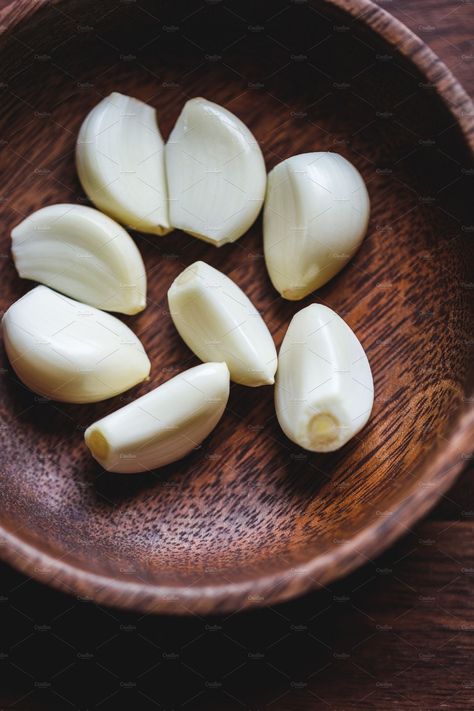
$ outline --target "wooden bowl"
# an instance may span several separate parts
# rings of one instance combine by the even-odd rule
[[[18,278],[10,258],[9,231],[25,215],[48,203],[85,201],[74,168],[74,147],[79,125],[92,106],[113,89],[134,95],[156,106],[164,136],[168,135],[185,100],[200,94],[229,108],[247,123],[261,144],[269,168],[292,154],[316,150],[336,150],[353,161],[365,177],[372,200],[369,234],[350,265],[319,292],[299,303],[283,301],[271,287],[262,258],[261,221],[236,244],[216,249],[178,231],[165,238],[136,234],[149,275],[149,307],[128,322],[141,337],[152,361],[152,381],[112,400],[89,406],[71,406],[39,399],[17,381],[2,350],[1,412],[1,556],[29,575],[97,602],[154,612],[213,613],[275,603],[323,585],[375,556],[429,509],[454,480],[473,444],[474,422],[472,348],[474,331],[472,182],[473,112],[471,103],[454,78],[425,45],[396,20],[366,0],[271,2],[116,2],[19,0],[1,15],[2,108],[1,112],[2,310],[32,286]],[[132,476],[104,474],[83,445],[83,430],[91,422],[198,362],[176,334],[167,310],[166,291],[180,269],[198,259],[206,260],[240,284],[261,310],[278,345],[295,310],[318,300],[340,312],[359,336],[373,366],[376,394],[373,416],[361,436],[334,455],[312,455],[291,444],[281,433],[274,412],[272,388],[232,387],[228,411],[215,431],[192,456],[163,470]]]

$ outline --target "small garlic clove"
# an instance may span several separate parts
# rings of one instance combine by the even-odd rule
[[[140,100],[114,92],[93,108],[82,124],[76,146],[76,165],[80,181],[87,195],[96,206],[120,222],[142,232],[164,235],[170,231],[164,158],[164,144],[157,122],[155,109]]]
[[[286,299],[299,300],[323,285],[342,269],[358,249],[367,230],[370,210],[369,198],[364,181],[355,167],[340,155],[328,152],[317,152],[294,156],[280,163],[269,173],[263,220],[264,246],[265,261],[270,278],[276,290]]]
[[[307,450],[319,452],[328,452],[336,450],[343,446],[363,428],[369,419],[373,405],[374,389],[371,371],[364,349],[354,333],[341,317],[324,305],[313,304],[297,312],[291,322],[281,345],[275,391],[276,414],[281,427],[289,439]]]
[[[236,240],[248,230],[256,219],[263,203],[266,183],[266,171],[263,157],[258,144],[249,129],[234,115],[223,107],[202,98],[195,98],[186,103],[167,142],[165,152],[170,205],[170,220],[172,225],[217,246]]]
[[[140,341],[128,327],[114,316],[61,295],[44,286],[38,286],[14,303],[6,312],[2,321],[3,338],[7,355],[14,370],[21,381],[34,392],[53,400],[76,403],[94,402],[106,399],[125,391],[148,377],[150,370],[150,362]]]
[[[12,232],[12,253],[16,268],[21,277],[37,281],[73,298],[101,309],[129,314],[135,314],[146,307],[146,276],[143,261],[137,247],[128,233],[113,220],[97,210],[85,206],[69,204],[58,204],[43,208],[32,214],[15,227]]]
[[[168,300],[171,316],[180,335],[192,351],[203,361],[225,361],[229,369],[231,379],[235,382],[253,387],[273,383],[277,364],[277,355],[272,337],[261,316],[244,292],[228,277],[205,262],[199,261],[186,268],[174,281],[168,292]]]
[[[93,457],[108,471],[127,473],[141,472],[160,467],[180,459],[198,447],[216,426],[224,411],[229,395],[229,372],[225,363],[206,363],[183,372],[136,400],[91,425],[85,432],[85,441]]]

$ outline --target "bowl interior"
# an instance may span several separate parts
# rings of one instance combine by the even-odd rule
[[[469,393],[473,318],[468,252],[470,216],[463,213],[469,173],[465,169],[466,151],[454,121],[429,83],[365,26],[323,3],[236,2],[99,4],[86,1],[44,8],[15,28],[0,47],[4,78],[1,115],[2,311],[32,286],[17,276],[9,254],[10,229],[29,212],[51,203],[85,201],[74,167],[74,145],[80,123],[92,106],[114,89],[156,105],[163,135],[167,137],[186,99],[200,95],[224,105],[245,121],[259,141],[269,169],[292,154],[317,150],[338,151],[355,163],[367,182],[373,208],[368,235],[354,260],[326,286],[300,303],[284,302],[271,287],[262,257],[261,219],[236,244],[216,249],[178,231],[164,238],[134,234],[147,266],[150,305],[141,315],[125,319],[143,341],[152,361],[151,382],[109,401],[89,406],[72,406],[38,399],[18,382],[1,351],[2,525],[39,550],[83,570],[115,579],[206,591],[210,586],[256,580],[325,555],[387,513],[415,489],[430,483],[432,454],[448,442]],[[81,439],[87,425],[198,361],[180,340],[167,311],[166,291],[179,270],[201,258],[231,276],[260,308],[278,347],[293,313],[316,300],[338,311],[361,338],[373,368],[376,394],[372,419],[361,435],[337,454],[312,455],[291,444],[281,433],[274,412],[272,388],[232,387],[229,406],[221,423],[197,451],[177,464],[143,475],[123,476],[104,473],[90,457]]]

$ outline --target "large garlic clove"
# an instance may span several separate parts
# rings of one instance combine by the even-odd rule
[[[91,425],[85,432],[85,441],[94,458],[108,471],[127,473],[141,472],[160,467],[180,459],[199,446],[219,422],[228,400],[229,392],[229,372],[225,363],[206,363],[183,372],[136,400]]]
[[[150,362],[139,340],[127,326],[114,316],[61,295],[44,286],[38,286],[14,303],[6,312],[2,321],[4,343],[7,355],[14,370],[22,382],[36,393],[54,400],[77,403],[95,402],[117,395],[147,378],[150,370]]]
[[[265,262],[272,282],[276,290],[286,299],[299,300],[323,285],[344,267],[359,247],[367,230],[370,208],[368,193],[362,177],[351,163],[336,153],[318,152],[293,156],[277,165],[269,174],[263,222]]]
[[[206,263],[199,261],[186,268],[174,281],[168,292],[168,300],[171,316],[180,335],[192,351],[203,361],[226,361],[232,380],[243,385],[256,386],[273,383],[277,364],[277,355],[272,336],[259,313],[244,292],[228,277]]]
[[[275,401],[277,417],[281,427],[289,439],[310,451],[327,452],[339,449],[362,429],[370,417],[374,395],[373,379],[367,357],[361,344],[351,329],[340,316],[327,307],[320,304],[313,304],[299,311],[293,318],[281,345],[275,392]]]
[[[140,231],[162,235],[170,231],[164,161],[164,144],[158,127],[155,109],[139,100],[114,92],[92,109],[81,126],[76,147],[76,162],[79,178],[87,195],[96,206],[120,222]]]
[[[135,314],[146,307],[146,275],[142,258],[134,242],[127,232],[113,220],[97,210],[84,206],[69,204],[58,204],[42,208],[28,217],[12,230],[12,250],[14,262],[20,276],[45,284],[73,298],[101,309],[129,314]]]
[[[195,98],[186,103],[167,142],[165,152],[170,205],[170,220],[172,225],[217,246],[236,240],[248,230],[259,214],[264,198],[266,182],[266,172],[263,157],[257,142],[247,127],[232,113],[220,106],[202,98]]]

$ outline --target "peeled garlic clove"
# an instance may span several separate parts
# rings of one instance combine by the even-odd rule
[[[80,181],[87,195],[96,206],[120,222],[140,231],[162,235],[170,231],[168,216],[167,195],[164,161],[164,144],[158,127],[155,109],[139,100],[114,92],[103,100],[88,114],[81,127],[76,146],[76,165]]]
[[[2,320],[3,335],[6,352],[12,366],[21,381],[34,392],[51,399],[66,402],[83,403],[100,401],[125,391],[148,377],[150,369],[150,362],[139,340],[127,326],[114,316],[61,295],[44,286],[38,286],[10,306]]]
[[[299,300],[323,285],[344,267],[359,247],[367,230],[370,208],[368,193],[362,177],[351,163],[337,153],[317,152],[293,156],[277,165],[269,174],[263,222],[265,261],[270,278],[276,290],[286,299]]]
[[[370,366],[363,348],[355,334],[342,318],[329,308],[320,304],[313,304],[299,311],[293,318],[281,345],[275,392],[275,401],[277,417],[281,427],[289,439],[307,450],[319,452],[337,451],[363,428],[369,419],[373,405],[374,389]]]
[[[183,372],[136,400],[91,425],[85,432],[85,441],[93,457],[108,471],[127,473],[141,472],[160,467],[180,459],[199,446],[219,422],[228,400],[229,392],[229,372],[225,363],[206,363]]]
[[[166,167],[170,204],[170,220],[172,225],[217,246],[236,240],[248,230],[259,214],[265,194],[266,174],[264,160],[258,144],[248,128],[234,115],[223,107],[202,98],[196,98],[186,102],[166,145]]]
[[[20,276],[49,286],[60,292],[97,308],[129,314],[135,314],[146,307],[146,275],[142,258],[133,240],[123,228],[110,218],[98,211],[88,207],[70,204],[58,204],[42,208],[28,217],[12,230],[12,250],[14,262]]]
[[[171,316],[180,335],[192,351],[203,361],[226,361],[232,380],[243,385],[256,386],[273,383],[277,364],[277,356],[273,340],[268,329],[259,313],[246,295],[229,277],[202,261],[198,261],[185,269],[174,281],[168,292],[168,300]]]

